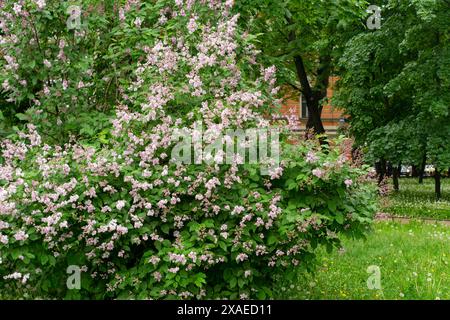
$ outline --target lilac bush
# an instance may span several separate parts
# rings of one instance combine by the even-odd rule
[[[10,101],[30,100],[29,123],[1,142],[0,173],[0,291],[27,297],[172,299],[231,298],[276,298],[276,281],[293,279],[299,264],[311,265],[317,245],[339,246],[339,234],[360,235],[367,229],[375,209],[373,195],[365,180],[366,170],[354,167],[338,147],[323,147],[313,141],[289,145],[289,133],[281,134],[282,162],[265,176],[260,171],[261,164],[247,164],[236,156],[231,163],[202,162],[189,164],[174,162],[171,156],[176,140],[172,139],[174,132],[192,128],[201,121],[205,134],[205,144],[225,138],[220,133],[227,129],[270,128],[269,114],[279,102],[274,68],[261,66],[254,45],[255,37],[240,29],[232,1],[161,0],[152,2],[128,1],[122,6],[86,11],[86,15],[98,15],[93,24],[74,30],[45,30],[43,25],[36,27],[37,36],[17,30],[18,24],[35,15],[56,16],[67,9],[60,1],[0,1],[4,18],[0,43],[3,53],[1,78]],[[56,143],[46,133],[81,110],[99,110],[102,95],[109,95],[110,86],[114,86],[114,98],[108,100],[114,114],[102,130],[85,139],[66,128],[58,128],[66,135]],[[41,39],[40,44],[54,47],[36,56],[35,69],[22,65],[29,57],[23,48],[37,43],[23,40],[28,36]],[[77,265],[82,272],[80,290],[72,290],[66,285],[67,267]],[[96,40],[95,22],[107,19],[112,26],[107,35],[102,35],[108,46]],[[41,68],[49,68],[47,79],[36,80],[35,87],[19,86],[24,79],[37,77]],[[66,49],[69,43],[83,47],[81,52]],[[71,105],[55,113],[56,106],[66,103]],[[96,1],[86,1],[83,9],[90,8]],[[56,33],[60,39],[54,43],[50,40]],[[105,63],[100,67],[96,58]]]

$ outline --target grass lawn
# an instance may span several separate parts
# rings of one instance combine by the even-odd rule
[[[301,271],[299,282],[301,286],[286,288],[282,295],[286,298],[300,299],[450,299],[450,226],[443,224],[432,224],[413,219],[410,223],[404,224],[397,222],[376,222],[372,231],[365,240],[355,240],[347,239],[343,241],[343,247],[340,251],[328,254],[323,250],[319,251],[319,268],[314,275]],[[391,193],[388,198],[380,198],[381,211],[399,216],[418,218],[450,219],[450,179],[442,179],[443,199],[436,203],[434,196],[434,180],[429,178],[421,186],[416,179],[400,179],[400,191]],[[381,274],[381,290],[370,290],[367,285],[367,280],[372,274],[367,272],[368,266],[378,266]]]
[[[439,219],[450,219],[450,178],[442,179],[442,197],[441,201],[436,202],[434,194],[434,182],[433,178],[425,178],[423,184],[418,184],[418,180],[415,178],[404,178],[400,180],[400,192],[394,192],[387,198],[381,199],[381,211],[399,216],[418,217],[425,217]]]
[[[439,224],[428,224],[417,222],[406,224],[394,222],[379,222],[374,225],[374,231],[368,236],[367,240],[344,240],[343,249],[330,255],[323,251],[319,254],[320,267],[315,275],[300,272],[300,282],[306,285],[286,289],[285,295],[295,299],[434,299],[450,299],[450,226]],[[372,265],[379,266],[381,273],[381,290],[368,290],[367,281],[371,274],[367,273],[367,268]]]

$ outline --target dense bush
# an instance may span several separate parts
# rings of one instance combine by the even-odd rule
[[[76,20],[71,24],[71,16],[79,14],[71,2],[51,0],[29,1],[1,1],[0,6],[0,65],[2,69],[0,76],[1,104],[0,116],[12,123],[32,121],[45,133],[44,138],[53,143],[61,143],[68,139],[69,134],[75,135],[78,139],[90,139],[100,132],[108,121],[107,116],[111,115],[112,107],[115,102],[118,77],[125,76],[125,68],[117,68],[111,56],[115,53],[112,43],[114,33],[108,32],[118,23],[113,18],[112,1],[83,1],[79,27]],[[10,132],[4,127],[4,134]]]
[[[64,95],[56,78],[62,71],[55,70],[49,77],[49,93],[40,94],[38,103],[29,110],[31,123],[2,141],[0,167],[0,292],[29,297],[106,298],[274,298],[274,283],[278,276],[289,280],[298,264],[309,265],[313,260],[315,249],[320,243],[330,248],[339,243],[338,234],[361,235],[370,222],[374,209],[372,193],[365,181],[365,172],[349,163],[338,147],[323,147],[313,142],[293,146],[283,142],[289,137],[282,136],[282,165],[271,170],[269,176],[261,176],[259,164],[241,164],[237,156],[231,164],[217,164],[204,161],[200,164],[180,164],[170,160],[176,141],[170,138],[176,129],[191,128],[199,122],[203,123],[206,144],[228,138],[221,133],[227,128],[268,128],[271,124],[263,117],[278,102],[274,98],[277,92],[274,69],[259,66],[253,44],[256,38],[237,28],[237,16],[232,14],[232,1],[220,2],[166,0],[151,2],[128,1],[122,9],[117,6],[110,9],[118,14],[108,35],[101,35],[110,40],[106,53],[97,48],[86,49],[96,55],[107,57],[115,69],[114,115],[110,124],[85,140],[70,129],[60,128],[67,136],[59,146],[42,135],[45,121],[54,126],[85,107],[96,109],[98,90],[110,90],[103,86],[102,74],[109,67],[89,69],[90,83],[84,99],[73,99],[69,109],[58,110],[64,115],[45,118]],[[26,56],[20,48],[22,35],[14,37],[11,27],[29,17],[27,13],[56,16],[66,9],[57,1],[5,1],[1,7],[7,20],[3,27],[2,46],[10,50],[9,65],[0,75],[13,87],[5,89],[12,100],[21,98],[26,90],[11,81],[20,81],[23,73],[14,65]],[[66,285],[67,268],[78,264],[83,272],[80,290],[69,290]],[[59,32],[60,37],[84,38],[90,31],[83,32]],[[25,76],[33,78],[44,67],[38,67]],[[36,54],[36,65],[44,64],[45,57]],[[69,61],[57,61],[66,67]],[[68,95],[79,97],[76,90]],[[69,54],[63,46],[61,55]]]

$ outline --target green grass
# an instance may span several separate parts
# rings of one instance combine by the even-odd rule
[[[428,224],[417,222],[406,224],[390,222],[379,222],[374,224],[374,231],[368,236],[367,240],[344,240],[343,249],[330,255],[324,251],[320,251],[319,258],[320,266],[315,274],[300,273],[302,286],[285,289],[286,296],[295,299],[431,299],[450,299],[450,227],[442,224]],[[379,266],[381,273],[381,290],[368,290],[367,281],[370,275],[366,269],[372,265]]]
[[[418,179],[404,178],[400,180],[400,191],[391,193],[388,198],[381,199],[381,211],[399,216],[444,219],[450,219],[450,179],[442,179],[442,199],[439,201],[435,201],[434,188],[434,180],[430,178],[425,179],[423,184],[418,184]]]

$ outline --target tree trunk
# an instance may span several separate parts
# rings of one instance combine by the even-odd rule
[[[313,129],[315,134],[322,134],[326,132],[322,122],[322,107],[319,102],[327,96],[327,91],[330,74],[329,67],[329,63],[330,59],[327,57],[321,59],[321,66],[318,71],[317,82],[313,89],[310,85],[303,60],[300,55],[293,56],[298,79],[300,83],[302,93],[306,100],[306,104],[308,108],[308,121],[306,125],[306,129]]]
[[[393,175],[393,167],[391,162],[388,162],[387,165],[386,173],[388,177],[394,176]]]
[[[425,175],[426,159],[426,152],[423,157],[422,163],[420,168],[419,177],[419,184],[422,184],[423,183],[424,173]]]
[[[399,191],[399,180],[401,167],[400,165],[398,166],[393,168],[393,175],[392,173],[394,189],[395,191]]]
[[[321,111],[319,105],[319,101],[313,98],[311,102],[307,102],[308,110],[308,118],[306,126],[306,129],[313,129],[314,133],[317,134],[321,134],[325,133],[325,131],[321,118]]]
[[[441,199],[441,174],[437,167],[436,169],[435,172],[435,191],[436,199],[437,201]]]
[[[380,160],[380,161],[375,164],[376,169],[378,176],[378,185],[380,185],[384,178],[386,174],[386,161],[383,159]]]
[[[417,165],[412,165],[411,173],[411,177],[419,177],[419,171]]]

